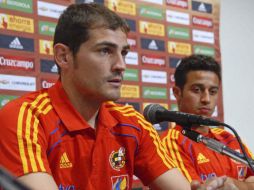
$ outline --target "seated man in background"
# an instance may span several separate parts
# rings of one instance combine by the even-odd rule
[[[127,35],[129,28],[125,21],[112,11],[101,5],[92,3],[71,5],[66,9],[60,17],[55,31],[54,42],[54,59],[58,66],[60,76],[58,81],[50,88],[37,91],[23,96],[9,103],[0,110],[0,122],[1,126],[0,139],[0,164],[17,176],[19,180],[34,190],[107,190],[130,189],[132,185],[132,178],[134,174],[140,178],[144,184],[156,189],[175,190],[188,190],[192,188],[186,179],[176,167],[173,162],[167,155],[158,135],[150,123],[146,121],[142,115],[134,110],[131,106],[122,106],[111,102],[120,98],[120,90],[125,69],[125,57],[129,50],[127,42]],[[192,189],[216,189],[224,184],[226,177],[220,177],[204,185],[199,184],[193,184]]]
[[[233,183],[241,190],[254,189],[254,180],[253,173],[244,164],[237,162],[226,156],[211,150],[201,143],[197,143],[191,140],[182,134],[181,135],[182,126],[177,125],[170,129],[164,134],[162,134],[163,142],[167,149],[168,154],[175,160],[175,162],[189,181],[195,180],[204,181],[214,177],[224,175],[228,176],[226,183]],[[180,63],[176,68],[174,76],[175,78],[175,85],[172,89],[177,101],[179,111],[209,117],[211,117],[217,103],[218,96],[221,80],[221,69],[219,64],[211,57],[203,55],[191,55],[191,56],[183,58]],[[219,141],[234,150],[239,151],[240,147],[235,136],[220,128],[209,128],[209,126],[194,126],[191,129],[196,131],[205,136]],[[247,149],[250,157],[251,152]]]

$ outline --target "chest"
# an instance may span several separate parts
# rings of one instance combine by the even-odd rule
[[[138,132],[127,127],[106,128],[102,126],[98,127],[97,132],[91,128],[73,132],[66,131],[64,126],[60,126],[53,134],[49,135],[49,142],[47,154],[50,167],[54,177],[58,184],[67,187],[73,186],[78,187],[85,187],[88,189],[100,188],[100,185],[110,187],[114,186],[114,183],[123,183],[122,185],[127,187],[131,180],[132,180],[130,176],[133,176],[134,160],[137,149],[138,151],[139,136]]]
[[[211,150],[204,145],[195,143],[191,145],[189,150],[190,152],[192,163],[200,177],[203,181],[212,177],[226,175],[230,177],[235,178],[239,180],[243,180],[245,177],[247,173],[247,166],[244,165],[236,161],[225,155],[223,155],[212,150]],[[232,142],[227,145],[227,146],[232,149],[236,151],[240,151],[239,150],[237,142]]]

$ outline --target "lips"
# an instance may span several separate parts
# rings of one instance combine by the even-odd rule
[[[211,109],[210,108],[202,107],[203,108],[199,108],[199,111],[201,115],[209,115],[211,113]]]
[[[109,83],[114,86],[117,87],[121,86],[122,82],[122,78],[117,78],[119,77],[108,80]]]

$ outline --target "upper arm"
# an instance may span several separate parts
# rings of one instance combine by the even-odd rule
[[[18,178],[18,182],[19,181],[25,185],[33,190],[58,190],[58,188],[53,178],[50,174],[41,172],[37,172],[39,173],[33,173],[27,174],[23,176]]]
[[[178,169],[174,168],[164,173],[156,178],[150,185],[153,188],[151,189],[170,190],[186,190],[190,189],[190,185],[186,179],[181,173]]]
[[[14,175],[18,177],[25,175],[29,173],[40,172],[44,172],[51,173],[48,162],[47,157],[46,151],[48,146],[46,137],[44,129],[41,124],[36,112],[35,114],[25,101],[22,105],[8,106],[1,110],[0,115],[1,130],[0,137],[0,164],[8,170]]]
[[[189,148],[188,149],[181,146],[180,132],[176,130],[169,130],[168,134],[164,137],[162,141],[164,146],[165,146],[167,152],[171,159],[175,162],[176,166],[180,169],[183,174],[187,179],[190,183],[193,180],[197,180],[201,181],[201,180],[197,172],[193,161],[190,155],[191,154]]]

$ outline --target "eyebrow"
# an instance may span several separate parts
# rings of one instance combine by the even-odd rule
[[[111,42],[103,41],[103,42],[96,44],[95,47],[102,46],[108,46],[113,48],[117,48],[119,46],[116,44]],[[124,46],[121,48],[124,49],[127,50],[125,49],[130,49],[130,45],[129,44]]]
[[[191,87],[196,86],[200,87],[204,87],[204,85],[199,83],[195,83],[191,85]],[[208,89],[212,88],[216,88],[219,89],[219,86],[215,85],[213,86],[212,86]]]

